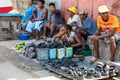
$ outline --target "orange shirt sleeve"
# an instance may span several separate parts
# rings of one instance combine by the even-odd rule
[[[113,28],[118,28],[119,26],[119,22],[117,17],[114,17],[114,19],[112,19],[113,24],[112,27]]]

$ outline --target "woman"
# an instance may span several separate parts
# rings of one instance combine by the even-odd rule
[[[82,46],[82,40],[80,39],[79,38],[75,33],[76,32],[72,32],[72,27],[70,25],[66,24],[62,25],[62,26],[59,33],[53,37],[52,41],[55,41],[56,38],[61,38],[63,44],[65,44],[65,42],[70,42],[71,46],[75,48],[81,48]]]
[[[36,7],[36,6],[37,5],[33,4],[33,0],[28,0],[28,7],[25,13],[25,15],[22,19],[22,24],[21,22],[23,30],[25,31],[25,29],[27,25],[29,19],[31,18],[32,12]]]

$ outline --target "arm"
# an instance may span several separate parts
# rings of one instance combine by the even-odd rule
[[[30,17],[27,21],[31,20],[32,18],[36,19],[35,12],[36,14],[37,8],[36,8],[32,11],[32,15]]]
[[[99,27],[95,33],[96,36],[100,35],[100,33],[101,29]]]
[[[72,47],[78,47],[82,45],[82,42],[81,41],[75,33],[74,38],[76,39],[77,43],[72,45]]]
[[[48,12],[48,10],[46,9],[42,17],[42,18],[34,20],[36,21],[40,21],[44,20],[47,16]]]
[[[61,31],[58,33],[58,34],[53,37],[52,41],[55,41],[56,38],[61,38],[63,34],[64,36],[65,32]]]
[[[97,36],[99,37],[99,39],[105,38],[111,36],[113,36],[115,32],[116,29],[114,27],[110,32],[105,34],[106,35],[101,35]]]

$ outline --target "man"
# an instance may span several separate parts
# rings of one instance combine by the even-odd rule
[[[75,7],[71,7],[67,9],[69,13],[69,18],[67,22],[67,24],[71,25],[73,30],[74,32],[77,26],[81,27],[82,26],[81,21],[78,15],[76,15],[77,11]]]
[[[86,41],[87,39],[87,37],[94,34],[97,28],[95,22],[89,17],[88,16],[88,12],[84,10],[80,10],[82,11],[78,11],[80,12],[78,13],[82,23],[82,26],[78,27],[77,26],[76,33],[77,33],[79,37],[83,37]]]
[[[81,48],[82,46],[82,42],[76,34],[76,33],[72,31],[72,27],[70,26],[71,25],[66,24],[62,25],[62,26],[58,34],[53,37],[52,41],[55,41],[56,38],[61,38],[63,44],[65,44],[65,42],[70,42],[71,46],[74,48]]]
[[[47,36],[52,37],[53,37],[54,31],[55,33],[56,28],[60,26],[60,24],[63,24],[63,18],[61,13],[60,10],[56,9],[55,4],[54,3],[50,3],[49,6],[50,12],[51,12],[49,21],[46,23],[45,22],[44,29],[43,38],[46,38],[46,33],[47,29],[50,29],[50,34]]]
[[[37,30],[36,31],[36,39],[40,39],[40,37],[39,33],[44,24],[44,23],[47,19],[47,15],[48,11],[44,6],[45,2],[44,0],[38,0],[37,5],[38,6],[34,9],[32,13],[32,18],[31,16],[32,20],[30,21],[29,21],[28,25],[27,23],[26,31],[30,33],[32,33],[33,29]]]
[[[110,14],[109,13],[109,8],[108,10],[107,6],[103,5],[99,7],[98,12],[99,10],[99,15],[100,15],[97,19],[97,26],[98,28],[94,36],[93,37],[93,42],[95,54],[95,58],[91,59],[91,62],[93,62],[100,58],[99,53],[99,45],[98,40],[103,39],[106,43],[110,43],[111,56],[110,60],[113,61],[114,61],[115,54],[116,48],[116,41],[120,40],[120,31],[119,22],[116,16],[114,16]],[[103,32],[102,34],[100,33]]]
[[[37,7],[35,6],[37,5],[33,4],[33,0],[28,0],[28,7],[25,13],[25,15],[22,19],[22,23],[21,23],[23,30],[24,31],[25,31],[28,21],[31,17],[32,13],[32,11]]]

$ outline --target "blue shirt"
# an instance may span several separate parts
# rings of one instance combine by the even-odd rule
[[[87,33],[90,33],[88,34],[93,35],[96,31],[97,27],[94,21],[89,17],[88,16],[82,24],[82,26],[85,30],[86,28]]]
[[[29,6],[27,10],[26,11],[25,15],[22,19],[22,20],[26,20],[29,19],[32,14],[32,12],[36,7],[36,5],[34,4],[30,6]]]

